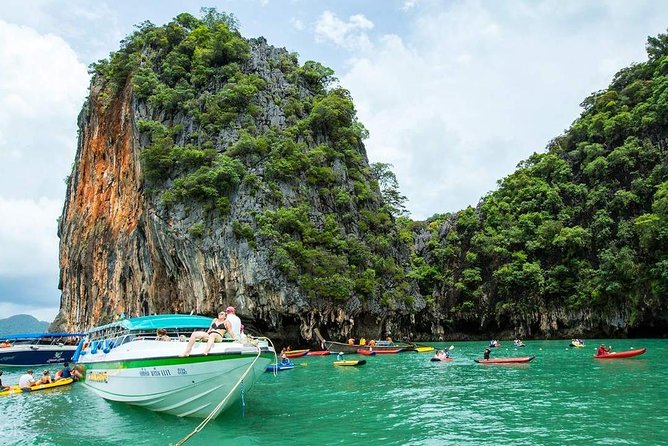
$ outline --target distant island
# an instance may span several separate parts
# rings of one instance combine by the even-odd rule
[[[24,314],[18,314],[4,319],[0,319],[0,336],[21,333],[31,333],[46,332],[49,326],[49,322],[41,321],[30,315]]]

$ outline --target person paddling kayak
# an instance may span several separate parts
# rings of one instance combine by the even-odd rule
[[[486,360],[490,359],[490,355],[491,351],[489,347],[484,349],[483,359],[487,359]]]
[[[601,344],[597,350],[597,355],[604,355],[610,353],[612,349],[610,345],[607,349],[604,344]]]

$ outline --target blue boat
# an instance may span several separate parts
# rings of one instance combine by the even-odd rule
[[[289,361],[281,361],[278,365],[274,363],[267,366],[266,369],[267,372],[275,372],[285,370],[293,369],[295,366],[295,364]]]
[[[58,365],[71,360],[79,342],[85,335],[84,333],[29,333],[27,334],[16,334],[0,337],[0,367],[25,367],[45,365]]]

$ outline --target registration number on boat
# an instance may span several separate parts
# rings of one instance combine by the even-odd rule
[[[107,372],[89,372],[86,377],[86,381],[87,380],[95,382],[102,382],[106,383],[108,381],[108,377]]]
[[[139,375],[143,377],[147,377],[172,376],[171,370],[167,369],[156,369],[150,370],[144,369],[140,369],[139,374]],[[182,374],[180,368],[179,370],[179,374]]]

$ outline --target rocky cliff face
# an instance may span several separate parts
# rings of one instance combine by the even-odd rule
[[[389,221],[365,221],[360,215],[377,215],[383,205],[377,183],[370,175],[364,146],[352,133],[343,144],[331,122],[312,117],[319,100],[339,100],[295,74],[297,67],[279,68],[292,58],[286,51],[271,47],[262,39],[247,41],[249,51],[235,74],[208,78],[201,83],[188,76],[189,100],[172,107],[161,102],[162,84],[145,93],[141,69],[134,69],[114,85],[112,70],[98,72],[92,83],[89,97],[79,117],[79,145],[60,224],[61,311],[55,324],[65,329],[80,330],[113,320],[121,314],[130,315],[168,312],[210,314],[232,304],[248,329],[291,342],[309,343],[317,326],[327,337],[344,338],[353,332],[371,337],[400,333],[411,320],[409,306],[420,305],[420,298],[407,301],[382,294],[381,282],[393,281],[390,270],[405,262],[406,251]],[[229,98],[248,77],[258,88],[243,107]],[[311,126],[291,139],[283,136],[271,140],[269,146],[258,149],[264,134],[281,135],[296,124]],[[171,164],[157,166],[145,157],[166,147]],[[239,177],[221,187],[221,166],[233,165]],[[388,265],[367,265],[364,252],[370,252]],[[284,164],[284,158],[299,155],[299,170]],[[321,295],[342,286],[344,291],[334,298]],[[380,237],[370,248],[366,233]],[[189,167],[194,156],[207,161]],[[256,151],[249,153],[239,141],[243,140]],[[212,106],[212,101],[221,93],[229,94]],[[344,263],[336,270],[329,269],[328,263]],[[309,262],[320,266],[308,275]],[[324,248],[319,236],[332,238]],[[359,251],[360,258],[351,259],[353,247]],[[205,115],[214,105],[224,109]],[[285,222],[295,214],[304,219]],[[209,191],[219,194],[210,200]]]

